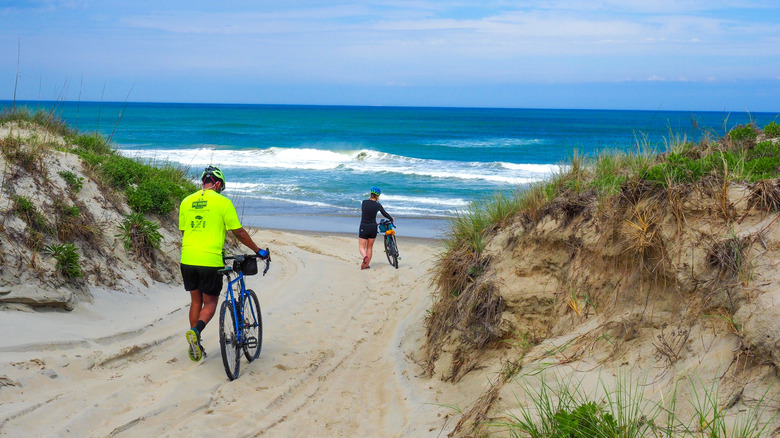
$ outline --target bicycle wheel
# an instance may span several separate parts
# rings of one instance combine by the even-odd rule
[[[250,362],[257,358],[260,353],[262,345],[262,321],[258,299],[254,291],[248,289],[244,296],[242,309],[243,319],[243,332],[244,336],[243,351],[246,359]]]
[[[399,253],[397,248],[395,236],[389,236],[389,247],[390,251],[387,255],[391,265],[398,269],[398,257]]]
[[[385,234],[384,239],[384,248],[388,261],[392,266],[393,264],[392,249],[392,236],[390,235]]]
[[[222,304],[220,311],[219,325],[220,333],[220,345],[224,368],[228,378],[231,381],[237,378],[239,373],[240,359],[240,350],[238,346],[234,311],[230,301],[226,300]]]

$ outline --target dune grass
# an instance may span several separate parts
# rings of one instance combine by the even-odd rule
[[[670,438],[703,437],[758,438],[767,435],[769,426],[776,416],[769,413],[771,402],[767,397],[768,391],[750,403],[742,403],[735,415],[729,415],[721,402],[717,383],[705,384],[701,379],[690,377],[679,381],[672,392],[655,401],[645,396],[646,383],[627,375],[618,375],[611,385],[600,377],[594,389],[586,390],[582,380],[554,376],[551,382],[545,377],[526,375],[516,380],[523,398],[518,397],[516,410],[506,413],[507,420],[490,422],[486,425],[493,433],[518,438],[638,438],[647,437]],[[689,414],[686,418],[677,412],[680,401],[687,405]],[[690,390],[692,397],[682,397],[678,392],[682,383]]]
[[[619,196],[630,184],[644,184],[655,190],[664,189],[677,184],[690,184],[708,177],[722,178],[727,175],[729,180],[750,183],[777,177],[780,166],[780,144],[772,139],[756,142],[761,131],[753,125],[741,125],[732,129],[727,136],[716,141],[705,139],[699,144],[689,143],[683,136],[667,143],[668,152],[661,154],[642,152],[648,147],[638,148],[633,152],[604,151],[593,157],[586,157],[575,152],[549,179],[507,192],[502,192],[471,204],[468,209],[451,220],[449,233],[445,235],[446,249],[441,258],[466,250],[478,255],[483,251],[487,239],[497,230],[511,222],[520,219],[531,225],[538,223],[546,214],[551,202],[562,197],[587,193],[605,201]],[[765,127],[768,137],[780,136],[780,125],[773,122]],[[438,278],[446,272],[439,272]]]
[[[23,147],[19,138],[10,136],[0,141],[0,148],[9,161],[19,164],[29,172],[46,174],[41,165],[41,158],[49,148],[55,148],[74,153],[78,155],[95,180],[103,187],[118,191],[124,195],[133,211],[143,213],[151,213],[163,216],[170,214],[184,197],[198,189],[187,176],[187,169],[168,163],[144,162],[119,154],[105,137],[96,132],[82,133],[68,127],[67,123],[52,112],[39,111],[33,112],[23,107],[12,111],[6,110],[0,113],[0,125],[11,123],[40,127],[64,138],[67,146],[49,145],[37,143]],[[81,182],[72,174],[61,175],[76,193],[81,187]]]

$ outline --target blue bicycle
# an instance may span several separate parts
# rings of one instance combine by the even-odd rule
[[[224,368],[229,380],[238,379],[240,363],[240,355],[242,351],[249,363],[259,356],[262,345],[262,322],[258,298],[254,291],[245,287],[244,275],[257,275],[257,255],[235,255],[222,257],[227,266],[219,271],[227,278],[228,284],[225,299],[220,307],[219,327],[220,345]],[[263,275],[269,270],[271,258],[269,253],[268,257],[264,260],[265,264]],[[233,260],[233,265],[227,264],[227,260]],[[232,274],[236,275],[236,279],[231,279]]]

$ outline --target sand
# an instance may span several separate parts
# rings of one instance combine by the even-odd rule
[[[263,347],[259,359],[249,364],[242,356],[239,379],[230,382],[225,375],[218,343],[218,314],[204,331],[203,343],[208,356],[197,364],[188,358],[185,337],[189,296],[180,285],[155,284],[145,295],[117,290],[93,290],[93,303],[81,303],[72,312],[2,312],[0,344],[0,436],[225,436],[416,436],[445,436],[456,420],[452,406],[466,406],[482,389],[462,384],[456,386],[426,376],[414,359],[422,344],[423,320],[432,303],[428,273],[441,241],[405,238],[399,232],[400,268],[391,268],[378,241],[371,269],[361,271],[356,237],[273,230],[255,230],[255,242],[271,248],[273,261],[269,274],[250,277],[247,285],[259,294],[264,325]],[[487,380],[478,376],[472,385],[483,386]]]

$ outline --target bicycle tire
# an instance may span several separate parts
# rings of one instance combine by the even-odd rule
[[[392,260],[390,260],[390,264],[397,269],[398,269],[398,251],[395,236],[390,236],[390,250],[389,259],[392,258]]]
[[[258,299],[254,291],[247,289],[244,296],[242,308],[243,319],[243,332],[244,336],[243,349],[244,354],[247,360],[251,362],[259,356],[262,346],[262,322],[261,311]]]
[[[240,365],[240,350],[237,337],[234,311],[230,301],[226,300],[222,304],[220,311],[219,326],[220,346],[224,368],[227,376],[230,381],[234,380],[238,377]]]
[[[384,250],[389,263],[393,265],[392,253],[391,240],[392,236],[386,234],[383,239],[384,245]]]

